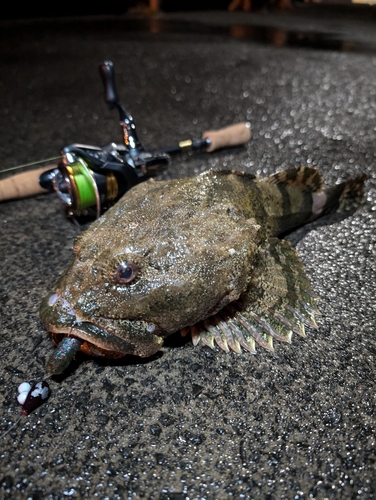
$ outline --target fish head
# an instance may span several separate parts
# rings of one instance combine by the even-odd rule
[[[43,300],[40,311],[41,319],[46,328],[57,340],[64,336],[76,337],[84,342],[82,350],[107,357],[113,357],[131,354],[146,357],[150,356],[160,349],[166,336],[214,314],[231,301],[237,299],[247,285],[252,256],[256,249],[253,243],[258,227],[251,222],[239,224],[225,206],[215,214],[204,210],[192,212],[186,205],[175,205],[171,202],[145,203],[145,195],[135,200],[131,198],[116,205],[76,239],[74,246],[74,256],[68,268],[56,283],[54,292]]]

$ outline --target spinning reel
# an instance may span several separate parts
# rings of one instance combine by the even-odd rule
[[[111,61],[105,61],[99,65],[99,70],[104,86],[106,103],[110,109],[118,109],[123,142],[119,144],[112,142],[102,147],[82,144],[73,144],[63,147],[60,161],[57,167],[26,172],[0,182],[0,201],[15,198],[20,198],[54,190],[67,209],[68,215],[72,217],[86,215],[99,217],[101,213],[114,203],[128,190],[140,182],[156,175],[167,169],[171,156],[188,150],[211,152],[220,148],[245,144],[251,137],[250,123],[239,123],[219,130],[204,132],[201,139],[183,141],[174,146],[148,151],[143,147],[137,135],[136,128],[133,118],[120,102],[116,88],[114,67]],[[38,174],[38,186],[34,180]]]

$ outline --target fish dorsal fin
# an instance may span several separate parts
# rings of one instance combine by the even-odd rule
[[[264,181],[271,184],[290,186],[294,186],[295,187],[303,192],[315,193],[323,190],[323,180],[318,170],[314,168],[305,166],[302,166],[298,168],[291,168],[277,173],[267,177]]]
[[[233,175],[245,178],[249,180],[253,180],[257,179],[257,176],[253,174],[246,172],[236,170],[232,169],[222,169],[212,168],[210,169],[205,171],[200,174],[201,177],[218,176],[226,176]]]

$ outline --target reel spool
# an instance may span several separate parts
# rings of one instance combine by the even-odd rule
[[[112,172],[105,174],[98,173],[90,169],[85,161],[81,157],[72,163],[67,165],[60,163],[58,169],[54,171],[54,176],[52,181],[54,189],[60,199],[70,212],[75,213],[80,213],[95,206],[97,217],[100,217],[101,206],[108,202],[113,202],[118,197],[119,189],[119,185],[115,176]]]

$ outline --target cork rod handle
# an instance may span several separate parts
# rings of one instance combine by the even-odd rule
[[[56,168],[56,165],[47,165],[47,166],[25,172],[0,180],[0,202],[28,197],[44,193],[48,193],[48,191],[40,186],[39,181],[39,177],[44,172]]]
[[[252,135],[251,126],[249,122],[242,122],[217,130],[213,130],[205,131],[202,136],[203,139],[208,138],[211,140],[211,145],[207,148],[207,152],[211,152],[221,148],[228,147],[243,145],[250,140]]]

